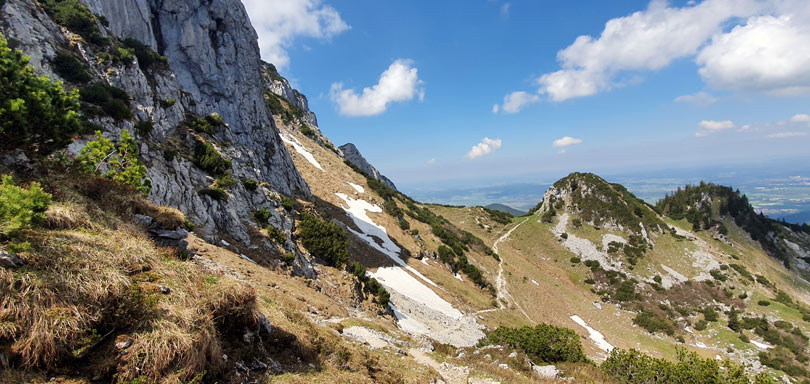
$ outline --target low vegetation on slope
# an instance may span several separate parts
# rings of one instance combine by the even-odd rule
[[[133,214],[149,215],[166,228],[180,227],[185,220],[180,212],[150,205],[136,190],[99,178],[57,168],[49,170],[43,193],[35,182],[14,194],[29,194],[23,201],[37,203],[15,204],[15,198],[0,198],[0,211],[33,219],[16,221],[22,224],[17,232],[3,232],[8,240],[1,246],[25,262],[17,269],[0,269],[0,353],[10,365],[0,380],[21,380],[43,369],[61,373],[123,381],[140,380],[148,382],[226,377],[234,372],[233,361],[227,361],[222,354],[246,359],[251,352],[233,341],[240,340],[245,330],[260,329],[254,289],[232,280],[206,274],[196,265],[181,258],[182,254],[172,249],[159,248],[132,223]],[[4,192],[14,188],[6,175],[3,186]]]
[[[656,204],[656,210],[676,220],[687,219],[692,225],[694,231],[709,230],[714,230],[723,235],[727,235],[728,230],[722,222],[717,219],[721,217],[728,217],[738,226],[750,235],[753,240],[758,242],[765,251],[782,262],[786,267],[790,268],[790,256],[782,240],[790,236],[790,231],[801,232],[810,235],[810,228],[807,224],[801,225],[781,223],[756,213],[745,195],[728,187],[702,182],[697,186],[687,186],[667,195]]]

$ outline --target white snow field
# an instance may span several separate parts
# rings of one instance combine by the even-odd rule
[[[611,344],[606,341],[603,334],[589,326],[583,319],[576,315],[569,316],[572,321],[586,329],[589,334],[589,338],[595,343],[598,348],[606,352],[610,352],[615,348]]]
[[[280,136],[283,141],[289,144],[310,163],[321,171],[325,171],[322,167],[314,157],[295,137],[291,136],[281,133]]]

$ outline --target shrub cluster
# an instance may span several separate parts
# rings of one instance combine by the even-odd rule
[[[133,51],[134,56],[138,58],[138,63],[141,69],[146,70],[159,65],[167,66],[168,60],[165,56],[160,55],[147,46],[136,39],[129,38],[122,41],[125,47]]]
[[[309,213],[303,213],[301,218],[298,222],[298,227],[300,230],[300,236],[303,246],[314,256],[322,259],[332,266],[339,267],[347,263],[348,259],[348,240],[346,235],[342,228],[338,224],[323,220]]]
[[[721,364],[712,359],[703,359],[694,352],[689,352],[678,347],[677,354],[677,361],[673,362],[659,358],[654,358],[635,350],[626,351],[617,349],[613,350],[607,360],[601,364],[600,369],[622,383],[643,384],[693,383],[734,384],[751,383],[743,366],[727,361]],[[763,374],[754,379],[755,384],[776,383]]]
[[[45,154],[69,144],[73,136],[81,130],[78,97],[78,92],[66,93],[61,84],[50,82],[47,77],[39,77],[35,76],[33,67],[28,64],[28,59],[20,51],[8,48],[7,41],[0,35],[0,110],[0,149],[24,148],[28,151],[35,151]]]
[[[6,240],[15,236],[18,232],[34,223],[44,220],[44,213],[47,209],[51,200],[51,195],[43,191],[38,183],[33,182],[25,188],[15,185],[13,178],[9,175],[3,175],[0,178],[0,241]]]
[[[96,140],[89,142],[80,150],[80,154],[76,160],[78,166],[84,172],[101,174],[106,178],[120,184],[129,186],[137,190],[144,195],[148,195],[151,189],[151,180],[146,178],[147,168],[140,163],[138,156],[138,149],[133,138],[126,129],[122,131],[120,143],[116,144],[102,135],[100,131],[96,131]]]
[[[84,38],[87,42],[101,46],[109,44],[109,40],[103,36],[98,25],[99,20],[80,0],[40,0],[39,3],[48,15],[58,24],[66,28]]]
[[[579,336],[573,330],[544,324],[540,324],[533,327],[526,326],[519,328],[499,327],[480,342],[481,346],[492,344],[507,344],[524,352],[537,363],[541,362],[550,363],[573,362],[583,362],[587,361],[582,349]]]
[[[644,310],[634,318],[633,323],[643,328],[652,334],[660,332],[668,335],[673,336],[676,331],[672,322],[666,318],[653,311]]]
[[[184,123],[184,124],[195,131],[212,135],[221,127],[224,126],[224,122],[221,116],[215,112],[207,116],[203,117],[188,116]]]
[[[194,153],[194,164],[200,168],[212,174],[223,174],[231,168],[231,160],[223,157],[211,143],[204,141],[199,141],[195,144]]]
[[[87,112],[98,115],[105,115],[113,118],[117,120],[127,120],[132,118],[133,114],[129,106],[129,95],[124,91],[118,88],[102,82],[98,82],[85,86],[80,91],[80,100],[97,108],[86,108]]]

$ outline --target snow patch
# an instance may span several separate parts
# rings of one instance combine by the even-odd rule
[[[404,296],[429,308],[437,311],[449,317],[456,319],[462,318],[463,314],[425,285],[409,274],[404,269],[397,267],[379,267],[376,272],[370,273],[370,276],[376,279],[385,287],[395,291]]]
[[[282,133],[279,135],[284,142],[289,144],[310,163],[314,166],[320,170],[325,172],[324,170],[315,158],[295,137],[286,135]]]
[[[571,315],[570,319],[587,330],[589,334],[589,338],[595,343],[597,347],[608,353],[612,351],[614,347],[606,341],[603,334],[588,326],[586,322],[577,315]]]
[[[385,227],[378,225],[368,216],[367,212],[376,213],[381,213],[382,209],[378,206],[367,202],[365,200],[352,198],[342,193],[335,194],[346,203],[348,207],[341,206],[354,223],[360,229],[360,233],[350,228],[346,228],[351,232],[370,246],[384,254],[399,265],[419,277],[419,278],[433,286],[439,287],[436,284],[408,265],[399,257],[401,250],[390,238]],[[375,238],[381,240],[382,244],[378,243]]]
[[[767,344],[759,342],[755,340],[750,340],[751,343],[757,347],[761,349],[765,350],[773,348],[773,347]]]
[[[458,280],[463,282],[464,281],[462,277],[459,273],[455,273],[454,276]]]
[[[346,183],[359,193],[364,193],[365,189],[362,186],[349,182]]]

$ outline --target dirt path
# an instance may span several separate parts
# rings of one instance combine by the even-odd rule
[[[428,366],[436,370],[447,384],[467,384],[467,380],[469,375],[469,369],[465,366],[458,366],[447,363],[439,363],[420,349],[412,348],[407,352],[419,363]]]
[[[526,318],[532,323],[534,323],[525,311],[520,305],[512,296],[508,291],[506,286],[506,282],[503,276],[504,269],[503,268],[504,259],[499,256],[500,260],[498,265],[499,269],[496,281],[496,289],[498,309],[489,309],[480,311],[475,314],[491,312],[497,310],[502,310],[506,308],[504,302],[508,303],[511,301]],[[499,255],[499,250],[498,245],[502,242],[508,239],[511,234],[519,227],[530,219],[529,217],[512,228],[494,242],[492,248],[495,253]]]

